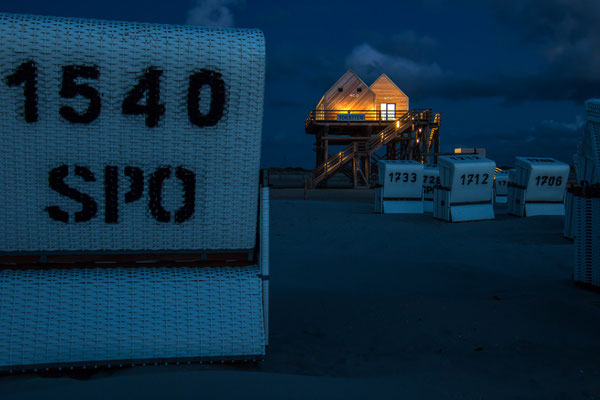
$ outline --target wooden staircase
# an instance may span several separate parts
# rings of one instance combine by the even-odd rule
[[[388,125],[387,127],[364,143],[352,143],[335,155],[331,154],[327,161],[326,161],[313,170],[307,180],[307,184],[308,188],[314,188],[320,183],[327,180],[336,173],[341,171],[351,177],[353,173],[353,169],[349,167],[349,163],[356,160],[361,156],[371,158],[375,152],[393,140],[398,138],[404,134],[412,132],[415,121],[421,119],[423,114],[422,110],[410,110],[399,118]],[[363,179],[368,182],[371,177],[363,176]]]

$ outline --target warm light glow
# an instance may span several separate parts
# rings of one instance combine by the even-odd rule
[[[399,128],[400,124],[400,121],[397,121],[396,123],[396,127]]]

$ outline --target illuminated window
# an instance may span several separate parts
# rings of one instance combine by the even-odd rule
[[[384,120],[395,120],[395,112],[396,104],[394,103],[381,103],[381,119]]]

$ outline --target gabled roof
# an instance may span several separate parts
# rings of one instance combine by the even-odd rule
[[[325,93],[326,94],[330,92],[333,89],[338,87],[340,82],[349,74],[353,76],[359,80],[364,86],[367,89],[374,94],[368,85],[355,73],[350,69],[345,73],[337,80],[335,84],[330,87]]]
[[[372,83],[371,87],[381,80],[384,79],[391,83],[395,88],[405,96],[408,97],[385,73],[383,73]]]

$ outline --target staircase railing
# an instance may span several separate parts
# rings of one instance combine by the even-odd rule
[[[414,113],[410,111],[392,124],[370,139],[365,144],[365,152],[372,154],[384,145],[388,143],[406,130],[407,127],[412,125],[414,121],[413,117]]]
[[[355,143],[348,146],[341,151],[335,156],[329,159],[318,167],[313,170],[309,178],[314,185],[321,181],[325,177],[329,175],[338,169],[346,163],[353,158],[356,150],[356,143]]]
[[[427,109],[414,109],[407,112],[391,123],[381,131],[365,142],[351,144],[346,147],[313,170],[308,178],[311,186],[315,186],[323,180],[335,173],[338,169],[342,168],[358,154],[371,156],[383,146],[409,130],[413,124],[420,123],[432,124],[437,130],[441,121],[441,115],[438,113],[433,113]],[[330,115],[317,111],[313,110],[307,120],[324,118]],[[331,111],[332,114],[338,111]]]
[[[411,110],[403,115],[397,120],[394,121],[379,133],[364,143],[353,143],[344,148],[336,155],[323,163],[312,171],[309,177],[312,186],[316,185],[324,179],[331,175],[355,157],[356,153],[371,155],[380,148],[388,143],[402,133],[415,122],[415,117],[418,119],[423,117],[423,111],[419,110]]]

